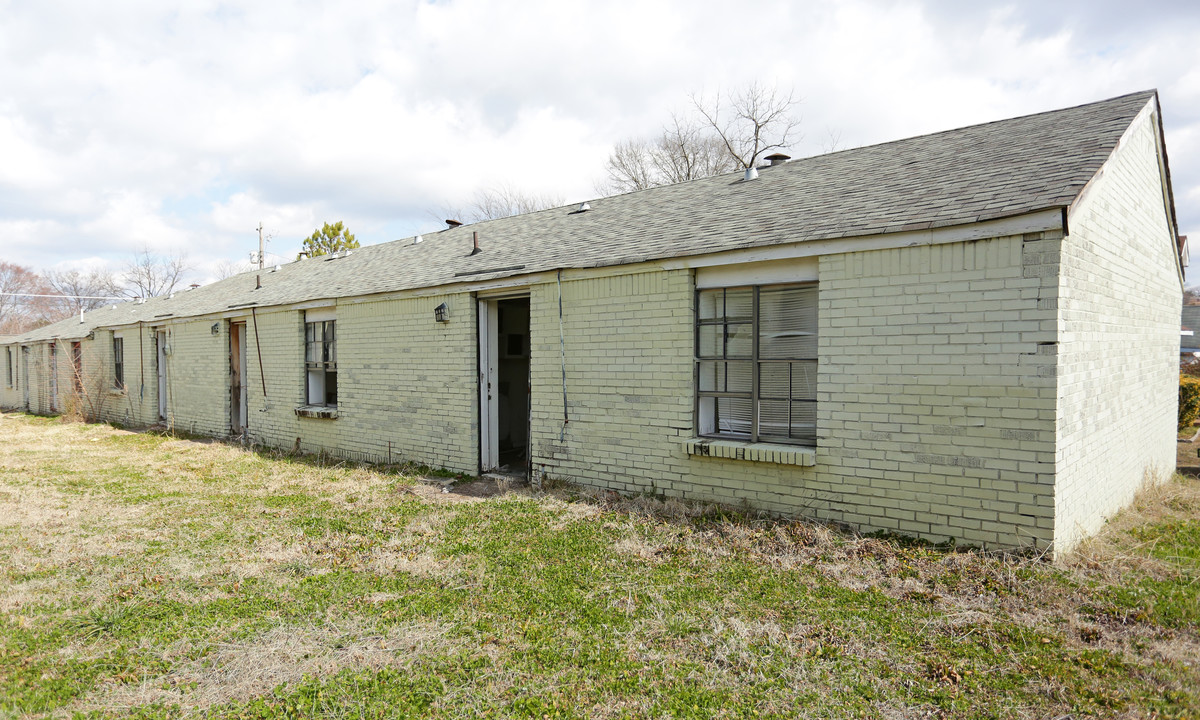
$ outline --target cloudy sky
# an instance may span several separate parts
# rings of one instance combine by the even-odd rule
[[[1160,91],[1181,233],[1200,234],[1200,2],[997,2],[853,0],[821,3],[694,0],[621,2],[451,0],[440,2],[245,2],[114,0],[105,2],[0,1],[0,259],[42,269],[119,267],[137,251],[187,254],[196,281],[212,280],[220,262],[246,261],[262,221],[275,258],[293,257],[303,238],[324,221],[344,220],[364,245],[440,228],[439,209],[466,205],[477,190],[499,184],[574,201],[592,198],[614,141],[657,132],[672,111],[685,110],[691,93],[734,88],[756,81],[795,90],[805,133],[792,155],[816,154],[834,138],[844,148],[1073,105],[1154,87]]]

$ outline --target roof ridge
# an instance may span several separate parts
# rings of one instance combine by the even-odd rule
[[[1069,204],[1094,176],[1131,123],[1158,94],[1152,89],[1060,109],[1039,112],[803,158],[764,171],[756,181],[742,182],[738,171],[588,200],[591,212],[573,212],[574,203],[424,234],[421,245],[409,237],[363,246],[349,257],[325,263],[312,259],[282,263],[280,272],[250,270],[196,290],[117,311],[106,310],[20,335],[30,339],[61,331],[73,335],[92,326],[154,322],[166,312],[174,319],[224,312],[251,299],[260,307],[459,285],[465,276],[490,280],[563,268],[600,267],[759,247],[945,227],[1019,215]],[[469,253],[474,231],[480,232],[483,255]]]
[[[1023,114],[1010,117],[919,134],[882,142],[876,143],[798,158],[793,162],[881,147],[948,134],[1049,115],[1063,113],[1088,107],[1103,105],[1140,95],[1149,97],[1157,95],[1157,89],[1150,89],[1116,96],[1102,100],[1084,103],[1072,106]]]

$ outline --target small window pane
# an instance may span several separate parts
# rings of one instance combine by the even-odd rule
[[[716,398],[714,424],[719,434],[749,435],[751,429],[752,403],[750,399],[722,397]]]
[[[760,291],[760,343],[759,352],[761,358],[817,358],[817,294],[815,286],[764,288]]]
[[[752,319],[753,305],[753,288],[729,288],[727,289],[705,290],[699,291],[699,316],[701,320],[722,319],[748,322]]]
[[[330,371],[325,373],[325,404],[328,406],[337,406],[337,372]]]
[[[724,290],[718,289],[716,290],[700,290],[698,293],[698,316],[700,320],[722,319]]]
[[[791,399],[796,400],[815,400],[817,384],[817,360],[791,362],[792,388]]]
[[[759,435],[765,437],[767,436],[785,438],[789,437],[789,402],[785,400],[781,401],[771,400],[760,400],[759,423]]]
[[[725,298],[724,317],[728,320],[738,320],[751,322],[753,314],[753,288],[734,288],[725,290]]]
[[[786,362],[772,361],[760,363],[759,382],[759,393],[762,398],[785,400],[786,399],[816,399],[816,361],[802,361]]]
[[[325,394],[325,372],[318,370],[310,370],[307,374],[308,384],[307,382],[308,390],[306,398],[306,402],[311,405],[320,405],[323,403]]]
[[[699,352],[701,358],[722,358],[727,357],[750,358],[752,351],[752,324],[733,324],[731,325],[703,325],[699,327]]]
[[[816,402],[799,401],[793,401],[791,407],[791,438],[815,444],[816,438]]]
[[[699,387],[702,392],[742,392],[750,395],[752,388],[752,365],[748,362],[735,362],[703,361],[699,364]]]
[[[761,400],[760,404],[759,421],[759,437],[767,439],[783,439],[807,441],[811,442],[815,441],[816,404],[812,402]]]

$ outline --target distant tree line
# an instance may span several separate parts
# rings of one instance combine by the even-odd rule
[[[189,269],[185,256],[161,256],[144,250],[137,254],[119,272],[102,269],[48,271],[40,272],[22,265],[0,260],[0,335],[16,334],[121,300],[164,295],[174,292]]]

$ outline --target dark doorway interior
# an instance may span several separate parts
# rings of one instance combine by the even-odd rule
[[[527,297],[497,301],[498,361],[497,373],[499,404],[498,408],[499,470],[503,472],[525,472],[529,466],[529,348],[530,301]]]

